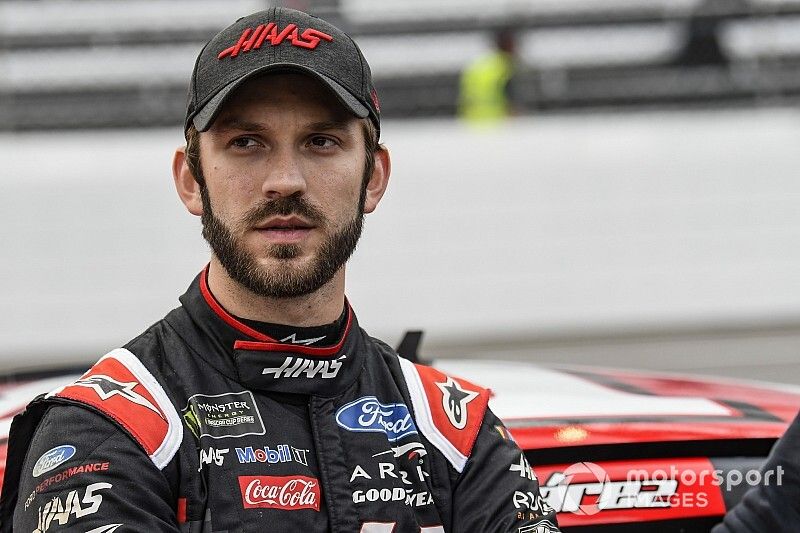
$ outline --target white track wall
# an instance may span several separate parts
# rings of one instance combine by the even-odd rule
[[[348,294],[364,327],[394,343],[406,328],[424,328],[433,345],[473,339],[530,337],[555,332],[571,332],[772,321],[800,318],[800,113],[791,109],[751,111],[657,113],[523,118],[487,131],[475,131],[451,121],[386,122],[383,137],[393,152],[394,170],[389,192],[376,213],[367,217],[365,235],[348,270]],[[177,297],[206,262],[207,249],[199,234],[199,221],[185,212],[174,193],[169,169],[172,149],[183,140],[178,130],[0,135],[0,250],[0,360],[5,367],[65,358],[91,359],[126,341],[177,304]]]

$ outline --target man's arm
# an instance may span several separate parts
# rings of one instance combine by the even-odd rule
[[[541,498],[538,482],[523,453],[512,439],[502,422],[488,409],[469,458],[455,486],[453,497],[453,530],[488,533],[543,533],[558,532],[556,513]]]
[[[773,472],[773,482],[768,485],[763,484],[749,490],[741,501],[725,515],[724,522],[713,529],[711,533],[755,533],[766,532],[783,533],[796,532],[800,526],[800,415],[799,413],[784,435],[774,447],[762,468],[762,472]]]
[[[19,497],[14,511],[13,530],[40,533],[57,530],[105,533],[142,532],[177,533],[176,498],[165,476],[139,446],[120,428],[103,416],[82,407],[59,405],[48,410],[35,432],[26,455],[20,480]]]

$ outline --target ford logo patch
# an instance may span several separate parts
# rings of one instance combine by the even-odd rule
[[[32,476],[37,477],[53,469],[67,461],[74,456],[76,450],[74,446],[70,445],[60,445],[45,452],[36,462],[33,468]]]
[[[336,421],[339,426],[352,432],[375,432],[384,433],[389,441],[392,442],[411,434],[416,434],[417,430],[407,406],[401,403],[385,404],[378,401],[375,396],[367,396],[349,403],[340,408],[336,413]]]

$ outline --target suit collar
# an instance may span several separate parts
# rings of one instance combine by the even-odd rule
[[[213,347],[212,351],[217,351],[224,361],[210,361],[214,367],[226,369],[230,376],[249,388],[258,390],[328,396],[335,396],[349,386],[359,374],[364,360],[364,335],[348,302],[345,303],[347,312],[346,324],[338,341],[332,346],[318,347],[281,343],[243,323],[225,310],[212,294],[207,284],[207,266],[195,279],[180,301],[192,320],[210,342],[201,345]],[[214,359],[214,353],[201,353],[205,359]]]

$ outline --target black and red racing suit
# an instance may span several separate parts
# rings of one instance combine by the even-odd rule
[[[368,533],[507,532],[557,532],[555,513],[541,499],[537,480],[523,454],[488,406],[489,391],[468,382],[400,358],[393,350],[360,329],[349,306],[343,335],[333,346],[313,347],[277,342],[227,313],[209,292],[204,271],[181,298],[181,305],[124,347],[105,355],[80,379],[32,402],[12,426],[7,470],[0,507],[3,531],[15,531],[42,533],[50,531],[113,532],[254,532],[259,531]]]
[[[761,469],[762,474],[770,473],[776,481],[769,483],[765,482],[750,489],[739,503],[727,512],[722,523],[713,528],[712,533],[793,533],[800,530],[800,412],[782,437],[774,446]],[[761,479],[770,479],[766,476]]]

